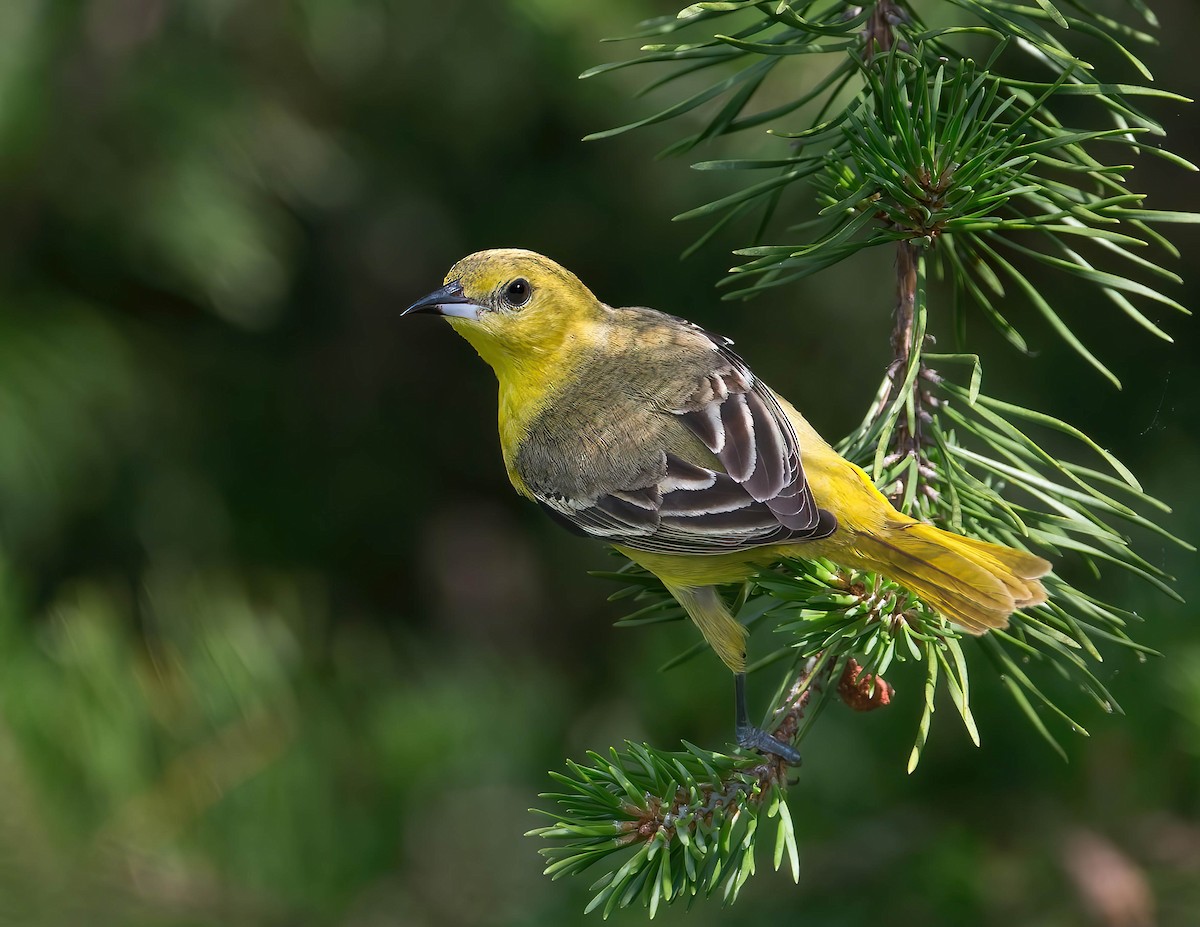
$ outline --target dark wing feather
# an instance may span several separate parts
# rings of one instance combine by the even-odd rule
[[[742,360],[723,343],[710,336],[720,363],[703,387],[677,412],[688,427],[716,456],[728,474],[738,481],[755,500],[766,504],[782,525],[797,532],[813,531],[819,525],[819,512],[805,479],[795,431],[773,394],[755,377]]]
[[[707,554],[733,551],[770,544],[829,536],[836,528],[836,518],[817,507],[805,480],[795,431],[773,394],[755,378],[743,361],[728,348],[728,342],[698,330],[711,344],[713,364],[678,408],[664,410],[677,417],[716,457],[725,472],[699,465],[661,449],[657,465],[648,467],[637,480],[645,485],[612,487],[587,500],[537,494],[540,503],[574,530],[636,549],[659,552]]]

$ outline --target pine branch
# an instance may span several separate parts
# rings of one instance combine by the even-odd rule
[[[1027,274],[1039,266],[1095,290],[1150,336],[1171,340],[1137,302],[1187,311],[1161,289],[1180,279],[1144,253],[1174,250],[1153,225],[1197,221],[1196,215],[1147,209],[1125,183],[1132,165],[1104,160],[1153,155],[1196,168],[1144,139],[1164,132],[1140,101],[1184,99],[1149,85],[1149,72],[1131,49],[1151,36],[1096,12],[1085,0],[1063,5],[950,0],[959,18],[934,30],[922,22],[916,3],[884,0],[852,8],[836,0],[732,0],[700,3],[642,24],[643,56],[594,68],[583,77],[653,61],[670,69],[645,90],[655,94],[685,75],[717,74],[709,87],[595,139],[683,117],[702,125],[666,150],[680,154],[716,137],[769,126],[775,156],[699,162],[699,171],[767,172],[764,178],[676,218],[717,218],[692,251],[729,224],[759,214],[753,245],[724,281],[728,298],[744,298],[815,273],[880,244],[894,248],[897,286],[891,328],[892,359],[863,421],[837,446],[908,514],[962,534],[1051,556],[1062,570],[1045,578],[1050,601],[1014,614],[1008,627],[973,638],[888,578],[817,560],[785,559],[738,588],[722,590],[747,628],[773,627],[776,645],[748,669],[778,673],[774,735],[787,743],[802,743],[832,693],[860,711],[888,705],[895,694],[884,675],[903,662],[920,668],[923,706],[907,767],[914,770],[930,735],[937,692],[945,691],[973,742],[981,738],[971,707],[972,673],[1005,688],[1037,733],[1062,754],[1054,725],[1088,733],[1048,683],[1065,679],[1109,713],[1120,706],[1092,670],[1107,650],[1152,653],[1129,636],[1140,616],[1067,579],[1072,563],[1127,571],[1172,597],[1171,578],[1136,552],[1131,531],[1153,534],[1194,551],[1158,523],[1167,506],[1145,493],[1131,472],[1096,441],[1051,415],[984,394],[980,358],[963,350],[968,312],[978,313],[1025,355],[1028,343],[1001,312],[1002,299],[1023,298],[1094,370],[1119,387],[1116,376],[1075,331],[1069,308],[1057,306]],[[555,842],[544,849],[555,877],[604,863],[589,910],[612,911],[640,900],[654,914],[661,904],[718,891],[731,902],[754,870],[754,848],[761,816],[778,817],[773,864],[798,870],[798,849],[784,797],[786,769],[769,760],[694,748],[675,753],[631,743],[557,776],[555,824],[530,832]],[[654,576],[629,563],[604,575],[623,584],[612,597],[635,607],[621,626],[682,620],[683,612]],[[926,337],[928,272],[950,283],[958,352],[934,353]],[[1071,45],[1082,35],[1104,42],[1139,73],[1135,82],[1107,81]],[[761,244],[789,190],[816,197],[814,216],[788,215],[785,243]],[[1055,110],[1083,98],[1105,123],[1077,128],[1064,125]],[[1005,73],[1016,54],[1031,57],[1048,76],[1041,82]],[[955,45],[968,35],[995,43],[982,63],[962,57]],[[792,81],[770,109],[753,110],[754,96],[785,74]],[[667,669],[705,650],[703,640],[668,663]],[[1050,434],[1075,451],[1041,446]],[[1141,0],[1129,6],[1156,26]]]
[[[569,774],[550,773],[562,790],[540,796],[557,802],[559,812],[538,811],[556,822],[528,833],[555,843],[539,850],[550,861],[544,873],[555,879],[580,872],[616,853],[627,852],[620,866],[611,869],[591,886],[594,894],[586,910],[602,910],[605,917],[617,909],[639,902],[647,906],[652,917],[663,902],[720,892],[726,902],[733,902],[754,870],[760,818],[777,819],[772,862],[777,871],[786,857],[794,881],[799,879],[799,856],[793,825],[784,795],[790,766],[776,758],[726,755],[686,744],[683,752],[664,752],[644,744],[626,743],[625,751],[610,750],[608,757],[590,752],[591,766],[568,763]],[[809,658],[775,711],[774,735],[791,740],[801,727],[812,698],[823,697],[831,663],[820,655]],[[886,703],[882,681],[877,689],[855,669],[852,678],[839,684],[839,693],[867,708]]]

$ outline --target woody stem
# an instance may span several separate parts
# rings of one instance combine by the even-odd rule
[[[915,480],[921,490],[922,472],[930,468],[922,450],[931,442],[923,432],[923,424],[932,419],[929,410],[937,401],[929,394],[928,385],[937,379],[936,372],[925,366],[920,357],[923,345],[915,344],[914,329],[918,282],[918,264],[920,257],[917,244],[906,240],[898,243],[895,262],[896,292],[891,343],[893,359],[888,372],[892,385],[887,401],[893,401],[902,388],[915,350],[919,367],[916,381],[912,384],[914,409],[913,417],[902,414],[899,418],[892,436],[889,459],[910,464],[901,468],[899,478],[889,493],[894,503],[910,497],[909,484]]]

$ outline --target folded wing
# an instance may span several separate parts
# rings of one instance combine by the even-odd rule
[[[709,368],[674,407],[664,409],[707,447],[724,471],[681,458],[664,447],[652,449],[634,484],[601,486],[586,499],[535,491],[535,497],[550,514],[576,532],[639,550],[687,554],[713,554],[790,541],[826,537],[836,529],[836,518],[817,507],[805,479],[796,433],[771,392],[759,381],[724,340],[702,332],[710,343]]]

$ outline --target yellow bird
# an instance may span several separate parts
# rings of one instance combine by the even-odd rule
[[[542,255],[519,249],[479,251],[454,264],[441,287],[404,312],[442,314],[494,369],[499,383],[499,434],[507,473],[515,489],[574,532],[603,540],[659,577],[736,676],[737,742],[796,762],[796,750],[749,724],[744,697],[745,629],[731,614],[714,586],[745,579],[782,556],[825,557],[844,566],[881,573],[904,586],[956,624],[975,635],[1005,625],[1014,610],[1046,601],[1041,581],[1052,564],[1026,552],[957,535],[899,513],[860,468],[841,457],[791,405],[757,378],[726,340],[680,318],[646,308],[613,308],[599,301],[574,274]]]

